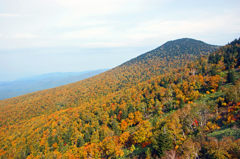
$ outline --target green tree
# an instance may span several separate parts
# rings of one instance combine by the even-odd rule
[[[28,145],[26,146],[25,155],[27,156],[31,154],[31,150],[29,146]]]
[[[206,64],[203,64],[202,67],[202,73],[205,74],[206,73],[206,69],[205,68]]]
[[[131,103],[128,109],[128,114],[133,113],[134,113],[134,107],[132,105]]]
[[[220,79],[218,83],[218,87],[217,91],[220,91],[221,89],[222,84],[222,80]]]
[[[152,138],[152,147],[156,154],[157,153],[159,156],[160,157],[164,156],[164,152],[167,151],[171,150],[173,147],[173,141],[170,137],[169,133],[164,133],[162,132],[154,138]]]
[[[90,142],[90,134],[87,132],[89,131],[85,132],[84,137],[84,141],[86,142]]]
[[[55,141],[58,145],[59,143],[59,141],[58,136],[57,134],[54,138]]]
[[[71,145],[71,141],[70,140],[72,132],[72,128],[70,126],[67,132],[68,133],[64,133],[63,138],[64,142],[70,145]]]
[[[84,144],[85,143],[83,138],[84,137],[80,136],[77,141],[77,147],[82,147]]]
[[[109,113],[109,114],[110,119],[113,115],[114,117],[114,113],[112,109],[111,109]]]
[[[55,150],[54,149],[52,146],[54,143],[54,139],[51,134],[48,138],[48,143],[51,151]]]
[[[152,126],[156,126],[158,121],[158,119],[157,115],[155,115],[152,121]]]
[[[181,98],[180,97],[180,102],[179,107],[182,108],[183,108],[185,103],[184,104],[184,100]]]
[[[124,109],[122,111],[121,119],[125,119],[129,116],[128,115]]]
[[[119,109],[118,104],[115,110],[114,109],[114,114],[118,115],[118,114],[120,110],[120,107]]]
[[[234,71],[229,69],[228,72],[227,79],[229,84],[230,83],[231,83],[235,81]]]
[[[211,67],[209,72],[210,76],[215,76],[217,74],[217,70],[215,66],[213,66]]]
[[[117,121],[115,120],[114,120],[112,125],[112,129],[114,132],[114,134],[118,136],[120,132]]]

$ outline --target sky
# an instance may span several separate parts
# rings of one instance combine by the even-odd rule
[[[240,37],[240,1],[238,0],[167,0],[0,0],[0,81],[8,81],[31,76],[36,75],[53,72],[79,72],[83,71],[109,68],[113,68],[129,60],[155,48],[170,40],[182,38],[191,38],[203,41],[210,44],[219,45],[224,45],[233,40]]]

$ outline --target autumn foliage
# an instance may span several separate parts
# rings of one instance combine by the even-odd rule
[[[221,126],[238,125],[240,120],[240,86],[239,75],[240,55],[239,46],[240,40],[234,41],[228,45],[220,48],[189,39],[184,39],[170,42],[158,48],[97,76],[71,84],[0,101],[0,158],[105,158],[124,157],[133,158],[138,148],[146,151],[138,155],[144,156],[161,157],[175,156],[183,158],[213,157],[220,158],[224,156],[232,158],[238,155],[239,141],[234,138],[229,137],[217,139],[208,135],[221,130]],[[234,78],[231,82],[227,79],[233,73]],[[214,52],[209,56],[209,52]],[[228,89],[224,87],[230,85]]]

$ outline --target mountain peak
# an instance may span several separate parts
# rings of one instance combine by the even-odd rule
[[[170,44],[174,44],[172,45],[177,44],[198,44],[205,45],[209,45],[211,44],[208,44],[200,40],[198,40],[190,38],[180,38],[182,39],[171,40],[165,43],[161,46],[160,47]],[[212,46],[214,46],[214,45],[210,45]]]
[[[158,47],[131,60],[123,64],[130,64],[135,63],[135,62],[149,59],[155,56],[155,57],[162,58],[170,56],[182,56],[187,54],[198,55],[206,55],[211,53],[215,51],[219,48],[219,46],[213,45],[208,44],[202,41],[189,38],[184,38],[180,39],[174,40],[169,41]]]

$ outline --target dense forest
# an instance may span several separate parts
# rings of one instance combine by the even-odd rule
[[[47,90],[37,92],[14,98],[0,101],[0,158],[174,158],[240,158],[240,131],[239,127],[240,121],[240,39],[234,41],[223,47],[214,46],[192,39],[180,39],[171,41],[155,49],[102,74],[71,84]]]

